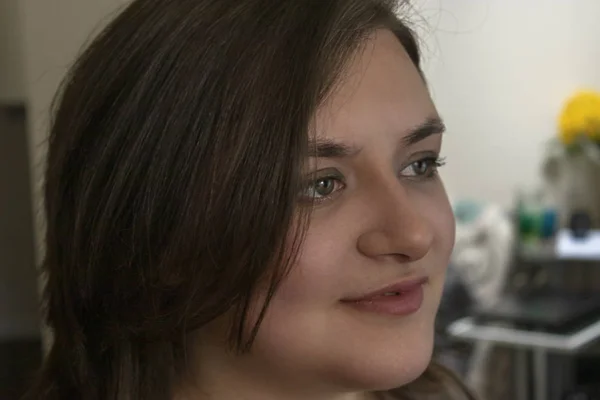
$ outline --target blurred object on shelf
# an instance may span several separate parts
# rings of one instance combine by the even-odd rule
[[[471,223],[477,219],[481,213],[484,206],[478,202],[470,200],[463,200],[457,201],[454,205],[454,213],[456,220],[457,224],[462,225]]]
[[[517,241],[517,258],[539,262],[557,260],[600,260],[600,230],[594,229],[593,218],[586,209],[573,209],[560,214],[556,207],[555,194],[546,188],[531,191],[522,191],[518,194],[515,214]],[[565,222],[559,224],[559,219]]]
[[[441,301],[435,323],[436,332],[435,347],[435,356],[436,360],[452,370],[457,374],[462,377],[466,375],[472,348],[471,344],[458,343],[449,337],[447,333],[448,327],[454,322],[469,315],[473,304],[473,300],[470,292],[465,283],[457,272],[455,266],[450,264],[448,268]]]
[[[557,202],[561,227],[565,227],[569,224],[571,216],[574,212],[584,212],[590,216],[592,228],[600,228],[600,93],[588,90],[577,93],[567,101],[559,117],[559,131],[557,137],[550,143],[547,156],[543,165],[543,175],[548,188]]]
[[[557,257],[561,259],[596,260],[600,260],[600,230],[591,230],[585,233],[585,235],[580,232],[571,230],[561,230],[558,235],[556,241],[556,251]]]
[[[568,99],[559,116],[559,139],[564,146],[573,146],[581,136],[586,137],[596,142],[600,142],[600,93],[593,90],[581,90]]]
[[[576,210],[572,212],[569,222],[569,229],[574,237],[578,239],[582,239],[586,238],[592,229],[592,223],[591,218],[586,211]]]
[[[466,224],[457,219],[456,238],[452,261],[457,273],[465,283],[473,297],[475,304],[488,304],[494,302],[504,286],[505,279],[512,255],[514,237],[512,223],[508,215],[499,207],[495,205],[480,205],[480,210],[475,218],[471,218]]]
[[[540,189],[535,191],[519,193],[517,201],[517,230],[519,242],[526,247],[538,247],[543,245],[553,238],[558,228],[558,214],[553,196],[546,191]]]
[[[542,213],[541,220],[541,224],[540,235],[542,239],[546,240],[551,239],[555,235],[557,228],[557,222],[558,216],[557,211],[553,208],[545,208]]]
[[[457,227],[455,248],[452,257],[452,264],[455,272],[466,285],[473,301],[473,308],[494,304],[498,301],[504,290],[513,254],[514,242],[515,237],[513,224],[509,215],[496,205],[487,205],[464,201],[456,204],[455,209],[457,216]],[[495,398],[491,393],[497,393],[494,376],[501,361],[505,359],[505,354],[490,343],[484,342],[474,343],[465,376],[466,381],[471,388],[483,398]]]

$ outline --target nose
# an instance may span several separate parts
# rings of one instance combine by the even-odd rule
[[[390,257],[402,262],[409,262],[421,259],[429,252],[434,240],[434,233],[433,228],[423,212],[419,209],[417,201],[396,181],[396,186],[379,192],[378,199],[370,204],[373,209],[374,222],[371,227],[360,235],[357,242],[358,250],[366,256],[373,258],[386,258]]]

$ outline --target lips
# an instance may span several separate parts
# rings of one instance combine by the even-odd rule
[[[355,298],[345,299],[341,301],[352,308],[362,311],[401,316],[408,315],[416,312],[421,308],[424,298],[424,292],[423,287],[429,280],[425,277],[407,280],[384,287],[380,289]]]

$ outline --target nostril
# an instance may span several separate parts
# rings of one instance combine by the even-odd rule
[[[394,258],[397,263],[407,263],[413,260],[412,259],[410,256],[409,256],[405,254],[392,254],[394,255],[389,255]]]
[[[413,230],[412,232],[407,229],[380,229],[366,232],[359,236],[357,243],[357,247],[361,253],[369,257],[393,257],[393,261],[405,263],[417,260],[425,256],[429,251],[433,242],[433,235],[429,232],[425,230],[417,231]]]

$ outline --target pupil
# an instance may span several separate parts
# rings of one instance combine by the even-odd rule
[[[316,188],[316,192],[321,196],[325,196],[330,195],[334,187],[334,182],[330,179],[322,179],[315,182],[317,183]]]
[[[423,174],[426,172],[427,168],[427,163],[422,161],[419,161],[415,163],[414,169],[417,174]]]

